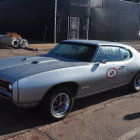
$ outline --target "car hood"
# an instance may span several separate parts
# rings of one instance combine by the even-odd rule
[[[73,60],[64,59],[60,58],[54,58],[43,55],[40,56],[24,56],[9,58],[0,59],[0,75],[3,75],[8,77],[14,80],[18,80],[26,77],[29,76],[43,72],[59,69],[64,68],[80,66],[88,64],[84,62],[77,62]]]

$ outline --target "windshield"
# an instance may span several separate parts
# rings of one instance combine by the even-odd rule
[[[81,44],[73,44],[65,43],[61,43],[59,44],[47,54],[51,54],[49,55],[53,56],[51,55],[56,56],[67,58],[78,60],[78,61],[91,62],[95,52],[96,46],[87,45],[83,44],[85,45]]]

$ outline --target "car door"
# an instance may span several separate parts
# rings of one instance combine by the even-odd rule
[[[105,90],[114,88],[122,85],[125,84],[126,74],[127,65],[126,61],[122,61],[120,50],[120,47],[112,46],[100,46],[95,59],[95,62],[92,69],[93,82],[92,83],[92,90],[95,92],[97,92]]]

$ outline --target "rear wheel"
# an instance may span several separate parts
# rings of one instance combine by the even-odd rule
[[[137,92],[140,91],[140,73],[138,73],[134,78],[132,81],[131,86],[132,84],[132,89]]]
[[[43,101],[43,110],[46,115],[49,119],[58,120],[60,120],[64,118],[68,115],[72,108],[73,107],[74,99],[72,95],[72,92],[67,88],[58,88],[54,90],[53,90],[46,96],[45,97]]]

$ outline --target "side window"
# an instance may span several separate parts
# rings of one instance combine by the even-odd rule
[[[100,62],[101,59],[105,60],[109,62],[116,61],[121,61],[120,48],[116,47],[113,47],[109,46],[111,47],[105,46],[101,46],[103,47],[100,47],[96,58],[96,62]]]
[[[121,59],[122,61],[130,59],[132,56],[131,52],[130,51],[123,48],[120,48],[121,55]]]

